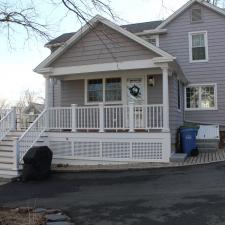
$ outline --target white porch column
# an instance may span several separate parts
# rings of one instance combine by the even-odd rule
[[[102,133],[104,132],[104,104],[103,103],[99,103],[99,132]]]
[[[168,70],[168,66],[165,66],[161,67],[163,75],[163,127],[164,127],[163,129],[165,132],[170,130],[169,127],[169,86],[168,81],[169,83],[168,74],[169,76]]]
[[[48,108],[49,106],[49,93],[50,83],[50,79],[51,78],[47,77],[45,79],[45,108]]]
[[[72,132],[76,132],[77,130],[77,106],[79,105],[75,104],[73,104],[71,105],[72,109]]]

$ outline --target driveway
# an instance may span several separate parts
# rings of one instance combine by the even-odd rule
[[[0,186],[0,206],[29,206],[53,208],[60,208],[66,211],[72,218],[76,225],[182,225],[225,225],[225,163],[220,163],[196,167],[155,169],[142,171],[95,173],[53,174],[51,179],[41,182],[15,183],[11,183]]]

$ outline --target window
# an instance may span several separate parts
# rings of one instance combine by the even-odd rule
[[[177,99],[178,97],[177,105],[177,109],[180,110],[181,110],[181,93],[180,89],[181,89],[180,81],[178,79],[177,81]]]
[[[216,84],[207,84],[205,85],[196,85],[188,86],[186,89],[186,109],[193,110],[199,110],[216,109],[217,107],[217,101],[216,103],[217,97],[216,99],[217,91]]]
[[[191,11],[191,21],[192,23],[201,22],[202,20],[202,9],[200,8],[193,8]]]
[[[189,44],[190,58],[190,62],[203,62],[208,61],[208,47],[207,32],[197,32],[199,33],[193,32],[195,33],[189,33]]]
[[[121,101],[121,79],[119,78],[109,78],[105,80],[105,101]]]
[[[94,80],[88,80],[88,102],[99,102],[103,101],[103,84],[102,79],[96,79]]]
[[[108,78],[104,79],[95,79],[87,80],[87,103],[107,102],[111,102],[120,101],[122,100],[121,79],[121,78]]]
[[[146,41],[158,47],[159,47],[159,36],[157,35],[144,35],[139,37],[143,38],[145,41]]]

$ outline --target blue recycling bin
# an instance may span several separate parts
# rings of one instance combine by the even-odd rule
[[[199,129],[193,128],[181,128],[180,131],[180,135],[181,145],[183,153],[187,153],[187,155],[190,155],[193,150],[197,148],[196,139],[197,134],[198,130]]]

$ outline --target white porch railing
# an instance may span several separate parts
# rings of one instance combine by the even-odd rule
[[[72,107],[65,107],[49,108],[49,129],[72,129],[73,131],[82,130],[97,130],[103,132],[106,130],[129,130],[131,133],[135,130],[144,130],[159,129],[163,129],[163,104],[153,105],[142,105],[138,106],[130,105],[120,105],[106,106],[100,103],[99,106],[82,106],[72,105]]]
[[[16,127],[16,115],[15,108],[13,108],[9,111],[1,118],[0,123],[0,140],[2,140],[10,131],[15,129]]]
[[[44,110],[38,117],[23,134],[16,142],[16,146],[18,157],[18,161],[21,162],[25,154],[36,142],[45,131],[47,127],[48,115],[47,110]]]

